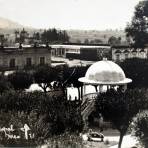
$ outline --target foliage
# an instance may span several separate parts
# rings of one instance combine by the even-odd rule
[[[57,65],[56,70],[58,74],[57,81],[60,82],[62,87],[64,88],[70,86],[71,86],[72,83],[74,87],[78,88],[79,97],[80,99],[80,89],[83,85],[82,83],[78,81],[79,78],[84,76],[88,68],[88,66],[74,67],[69,67],[66,65],[62,65],[64,66],[58,66]]]
[[[95,40],[91,40],[90,43],[91,44],[100,44],[104,42],[100,39],[93,39]]]
[[[117,37],[119,38],[112,36],[108,39],[108,44],[113,45],[120,45],[121,43],[121,37]]]
[[[68,81],[68,83],[74,84],[72,85],[78,89],[78,93],[79,97],[78,99],[81,99],[79,98],[82,97],[83,93],[82,95],[82,91],[81,92],[81,97],[80,95],[80,87],[81,89],[82,90],[83,83],[82,83],[79,81],[77,80],[81,77],[85,77],[84,76],[88,68],[88,66],[84,66],[86,67],[73,67],[68,69],[72,69],[74,72]]]
[[[134,116],[141,111],[148,108],[148,101],[145,95],[145,91],[143,90],[136,89],[132,90],[126,90],[126,92],[117,91],[113,89],[111,89],[104,93],[99,94],[98,97],[96,104],[98,111],[100,111],[104,117],[112,122],[114,126],[118,129],[120,133],[119,148],[121,147],[121,145],[123,137],[127,131],[128,128],[133,119]]]
[[[0,95],[0,106],[1,110],[6,111],[4,112],[13,111],[17,111],[32,112],[30,111],[35,110],[39,107],[38,106],[43,99],[43,94],[41,92],[37,92],[27,93],[20,91],[21,92],[17,92],[13,90],[8,90],[10,91],[5,92]]]
[[[133,43],[135,48],[143,48],[146,43],[147,45],[148,35],[148,2],[147,0],[143,0],[142,2],[141,0],[135,8],[134,18],[133,16],[131,23],[127,25],[126,29],[125,29],[127,36],[132,38],[133,39]]]
[[[60,97],[54,97],[50,98],[44,99],[43,104],[40,104],[41,108],[39,109],[41,113],[40,112],[41,117],[39,123],[38,121],[38,126],[42,128],[40,128],[38,129],[39,133],[41,131],[43,134],[42,130],[43,130],[42,126],[44,126],[47,122],[50,126],[47,127],[51,129],[47,129],[50,130],[50,134],[58,134],[62,133],[66,130],[70,131],[75,132],[76,130],[81,131],[83,127],[82,123],[82,119],[80,111],[80,103],[76,102],[70,102],[65,99],[66,98]],[[45,137],[48,135],[44,135]],[[47,130],[44,131],[47,132]]]
[[[59,42],[65,42],[69,41],[69,36],[68,36],[66,31],[59,31],[54,28],[53,29],[43,30],[45,31],[41,34],[41,38],[42,42],[46,43],[47,42],[56,42],[54,41]]]
[[[79,136],[75,134],[70,134],[72,133],[64,132],[66,133],[56,136],[58,135],[49,138],[47,142],[45,143],[49,146],[47,147],[58,148],[84,148],[88,147],[84,145],[83,142],[82,138]]]
[[[80,103],[79,101],[75,102],[73,102],[66,100],[63,96],[59,97],[46,95],[40,92],[33,92],[29,93],[21,92],[23,91],[17,92],[12,90],[12,91],[2,93],[0,96],[0,127],[9,127],[12,123],[16,129],[22,128],[24,124],[28,124],[31,129],[31,130],[35,135],[35,143],[41,142],[41,143],[46,139],[50,137],[50,136],[57,135],[64,133],[65,131],[72,132],[81,131],[83,128],[83,123],[80,111]],[[13,141],[8,141],[5,143],[1,143],[4,144],[11,144],[9,143]],[[16,144],[15,142],[12,144]]]
[[[1,94],[6,91],[7,91],[13,87],[11,85],[10,82],[8,82],[6,77],[2,75],[0,77],[0,92]]]
[[[58,83],[59,81],[63,87],[66,87],[67,80],[69,79],[71,71],[69,69],[68,65],[59,65],[61,66],[56,66],[55,69],[58,74],[56,80],[57,78]]]
[[[41,36],[39,32],[34,32],[33,37],[34,40],[40,40]]]
[[[17,71],[9,75],[8,76],[8,81],[11,83],[15,90],[23,90],[29,88],[29,87],[32,83],[33,82],[33,78],[32,78],[31,74],[30,74],[26,72],[21,71]]]
[[[142,144],[145,148],[148,147],[148,115],[147,111],[143,111],[145,112],[140,113],[136,116],[135,121],[133,123],[133,128],[134,134]]]
[[[3,46],[4,46],[4,43],[7,42],[7,39],[5,35],[4,34],[0,34],[0,45]]]
[[[24,29],[20,31],[20,39],[19,39],[22,44],[25,40],[26,39],[27,39],[29,35],[27,31],[23,28]]]
[[[147,78],[148,72],[148,61],[147,59],[143,59],[133,58],[131,59],[127,59],[123,62],[119,63],[122,68],[126,74],[126,76],[132,79],[133,81],[132,83],[128,85],[128,87],[133,88],[147,88],[148,86],[148,76]]]
[[[38,66],[35,70],[34,75],[33,73],[35,82],[36,83],[42,88],[45,93],[47,92],[47,89],[52,89],[52,87],[51,82],[56,80],[57,74],[54,68],[50,67],[47,65],[42,65]]]
[[[15,35],[15,42],[18,43],[16,42],[23,43],[25,42],[25,38],[26,40],[29,36],[29,33],[23,28],[21,31],[17,30],[14,31]]]

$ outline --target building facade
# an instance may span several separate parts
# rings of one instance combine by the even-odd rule
[[[62,44],[64,45],[50,45],[52,49],[51,54],[53,56],[57,57],[70,58],[77,59],[94,61],[99,60],[105,55],[110,55],[110,59],[111,58],[111,54],[108,54],[111,50],[111,47],[108,45],[88,45],[82,44],[78,45],[72,44],[66,45]]]
[[[127,46],[112,46],[112,60],[117,62],[120,61],[124,61],[126,59],[133,58],[137,58],[146,59],[148,56],[148,48],[146,47],[143,49],[134,49],[133,47]]]
[[[51,52],[49,47],[21,47],[17,48],[9,47],[3,47],[1,48],[0,49],[0,66],[2,70],[12,70],[17,69],[30,68],[39,65],[43,65],[45,64],[50,65],[51,63]]]

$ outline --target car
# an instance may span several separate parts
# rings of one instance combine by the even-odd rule
[[[102,142],[104,141],[104,135],[101,133],[96,132],[92,132],[88,134],[88,141]]]
[[[70,61],[74,60],[72,59],[74,58],[69,58]]]

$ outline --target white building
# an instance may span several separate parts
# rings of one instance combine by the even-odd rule
[[[129,46],[113,46],[112,49],[112,60],[117,62],[120,61],[124,61],[126,59],[133,58],[137,58],[146,59],[148,54],[148,48],[146,47],[143,49],[135,49]]]

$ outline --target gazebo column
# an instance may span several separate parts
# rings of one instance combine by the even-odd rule
[[[99,93],[103,91],[103,85],[99,85]]]
[[[98,85],[95,85],[96,92],[98,92]]]
[[[80,96],[81,94],[80,98],[83,98],[84,93],[83,86],[83,84],[80,88]]]
[[[111,89],[110,88],[109,84],[108,86],[107,84],[107,90]]]
[[[127,84],[124,84],[123,87],[124,91],[128,90],[127,89]]]
[[[85,96],[86,92],[86,84],[84,82],[83,89],[83,93]]]

